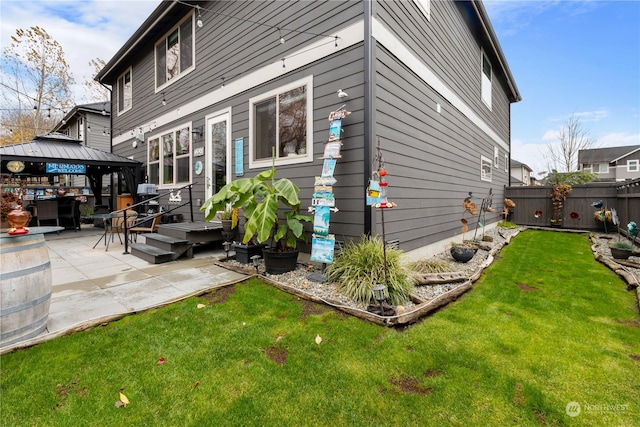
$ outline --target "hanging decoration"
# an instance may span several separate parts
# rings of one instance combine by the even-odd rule
[[[312,205],[308,210],[314,213],[314,220],[311,255],[310,260],[323,263],[323,269],[328,264],[333,263],[335,247],[335,236],[329,233],[331,212],[337,212],[333,188],[337,181],[334,176],[337,159],[341,157],[340,150],[342,146],[342,120],[349,114],[344,105],[337,110],[330,113],[329,118],[330,124],[329,137],[325,145],[323,156],[324,161],[321,176],[315,177]],[[319,274],[319,277],[309,277],[313,280],[322,281],[325,277]]]

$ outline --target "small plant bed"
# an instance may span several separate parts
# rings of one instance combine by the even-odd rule
[[[344,294],[336,283],[312,281],[308,277],[310,273],[322,273],[316,266],[299,262],[295,271],[276,275],[265,273],[263,261],[258,264],[258,272],[264,280],[285,291],[309,300],[326,304],[353,315],[375,323],[391,326],[403,325],[416,322],[428,314],[454,300],[472,288],[473,283],[479,278],[483,270],[492,263],[496,254],[519,232],[520,228],[509,228],[497,227],[485,233],[493,238],[493,242],[475,241],[478,249],[472,260],[466,263],[456,263],[451,257],[448,251],[444,251],[426,260],[409,263],[415,285],[407,302],[393,306],[395,315],[381,316],[368,311],[368,305],[356,301]],[[255,274],[256,270],[253,265],[242,264],[232,259],[228,261],[221,260],[218,265],[247,274]]]
[[[612,248],[618,243],[619,239],[609,234],[599,233],[591,233],[590,237],[592,244],[591,248],[595,258],[597,260],[604,264],[612,270],[627,282],[628,289],[638,288],[638,297],[640,298],[640,265],[640,249],[636,246],[632,246],[631,251],[631,255],[625,259],[617,259],[612,256]],[[623,246],[621,243],[619,246]]]

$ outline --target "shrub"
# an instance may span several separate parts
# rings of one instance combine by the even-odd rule
[[[456,268],[446,261],[434,259],[426,259],[413,262],[414,263],[409,264],[409,268],[414,272],[423,274],[430,273],[436,273],[451,272],[456,271]]]
[[[383,253],[384,249],[382,240],[376,236],[363,236],[359,242],[350,241],[346,243],[344,248],[333,264],[329,265],[326,272],[328,280],[337,283],[341,292],[356,301],[365,304],[375,303],[374,294],[372,288],[376,283],[382,283],[387,285],[387,301],[392,305],[401,305],[409,300],[410,293],[415,286],[408,267],[402,263],[402,251],[387,247],[386,251],[388,278],[388,283],[385,283],[384,258]]]

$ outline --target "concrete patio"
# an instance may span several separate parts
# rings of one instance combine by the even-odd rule
[[[183,259],[159,265],[151,264],[130,254],[124,254],[124,246],[117,239],[110,243],[107,251],[103,241],[92,249],[103,233],[103,229],[85,225],[81,231],[66,230],[58,234],[47,234],[46,240],[52,270],[52,292],[47,330],[35,338],[1,348],[0,353],[46,341],[68,333],[112,320],[133,313],[160,306],[202,293],[209,289],[244,280],[247,276],[216,266],[213,261],[225,257],[224,251],[217,246],[196,247],[193,259]]]

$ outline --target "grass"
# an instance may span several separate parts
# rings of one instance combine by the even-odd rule
[[[254,279],[202,298],[195,298],[2,356],[0,425],[6,426],[275,426],[320,426],[539,425],[634,426],[640,418],[640,323],[633,293],[625,291],[625,283],[593,259],[586,236],[529,230],[517,236],[469,293],[443,310],[403,331],[373,325],[281,292]],[[579,402],[583,411],[576,417],[566,416],[567,403]],[[131,402],[126,408],[115,408],[120,388]]]

